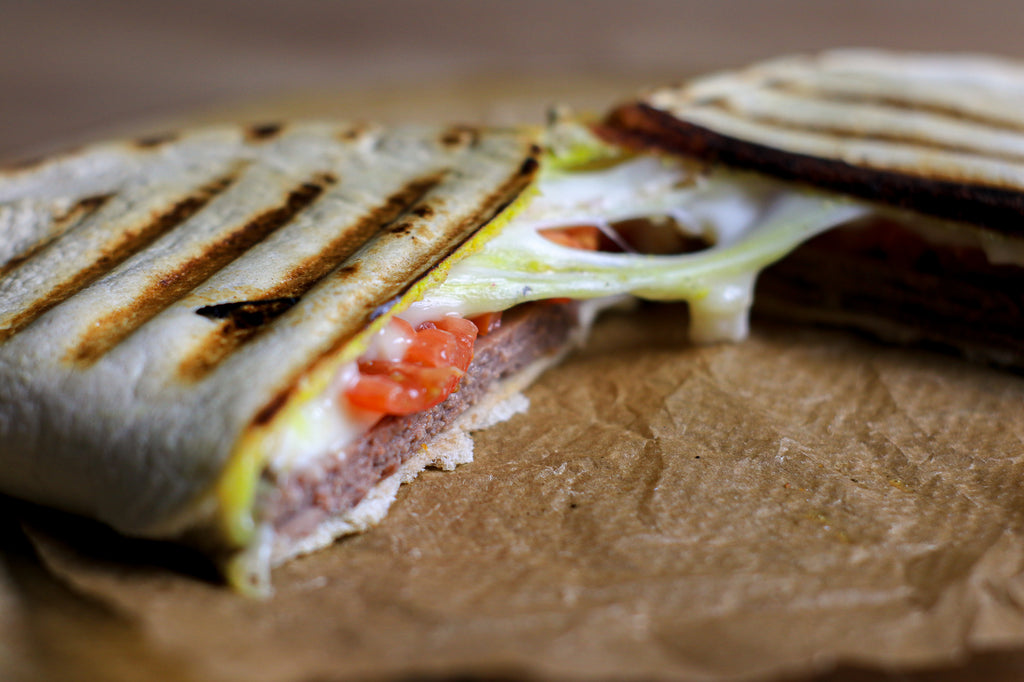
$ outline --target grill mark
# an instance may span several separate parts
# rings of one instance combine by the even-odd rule
[[[440,141],[442,145],[449,148],[459,146],[475,147],[479,144],[480,136],[480,132],[479,128],[467,125],[455,125],[444,131],[440,137]]]
[[[355,141],[367,134],[370,130],[370,126],[364,123],[361,123],[353,126],[342,131],[337,135],[338,139],[343,142],[350,143]]]
[[[301,299],[295,296],[251,301],[241,301],[207,306],[197,309],[196,313],[217,323],[216,328],[205,340],[202,352],[190,355],[179,368],[179,374],[188,379],[197,379],[204,376],[239,346],[255,336],[265,326],[294,306]]]
[[[273,138],[280,134],[284,126],[280,123],[272,122],[268,123],[256,124],[249,127],[246,131],[246,139],[250,141],[265,141]]]
[[[109,244],[105,252],[89,265],[61,282],[55,284],[45,297],[34,302],[8,321],[7,326],[0,330],[0,343],[12,337],[48,311],[60,304],[115,268],[130,257],[148,246],[161,236],[189,219],[209,203],[216,196],[228,188],[236,179],[237,170],[202,187],[192,195],[180,200],[168,209],[137,230],[130,230],[121,235],[119,241]]]
[[[176,141],[180,136],[176,133],[167,132],[138,138],[134,141],[135,146],[142,149],[152,149]]]
[[[340,268],[335,272],[335,276],[341,278],[350,278],[356,276],[361,271],[360,263],[357,262]]]
[[[260,326],[277,317],[298,302],[298,297],[285,297],[279,298],[225,303],[198,308],[195,312],[201,316],[216,320],[229,320],[232,325],[240,329],[247,329]]]
[[[15,256],[6,262],[0,265],[0,277],[32,258],[60,237],[75,225],[86,219],[108,202],[113,195],[107,194],[86,197],[81,199],[63,214],[55,218],[54,225],[50,235],[31,246],[28,250]]]
[[[445,173],[441,172],[412,180],[362,217],[350,228],[341,230],[338,237],[313,257],[294,265],[277,286],[264,292],[261,300],[289,298],[297,301],[309,290],[333,271],[337,275],[352,276],[359,271],[359,263],[354,263],[335,270],[379,231],[406,212],[442,181]],[[241,329],[226,322],[219,324],[193,352],[183,359],[178,371],[182,379],[194,381],[201,379],[237,350],[254,339],[266,329],[276,316],[259,325]]]
[[[297,383],[303,374],[314,371],[316,367],[337,353],[372,320],[378,317],[400,296],[419,281],[425,273],[421,264],[414,268],[409,277],[412,281],[392,292],[381,292],[387,299],[383,304],[379,302],[364,307],[361,317],[351,328],[342,329],[328,347],[302,371],[298,373],[288,382],[286,387],[280,391],[257,412],[253,419],[252,426],[257,427],[268,424],[287,403],[296,389]],[[484,198],[479,205],[460,225],[462,239],[458,239],[438,256],[433,254],[426,270],[442,261],[472,236],[476,230],[466,230],[467,225],[477,228],[483,227],[509,206],[531,182],[539,166],[536,156],[531,156],[520,167],[495,190]],[[531,145],[530,155],[539,153],[539,147]],[[350,277],[351,273],[338,271],[341,276]],[[429,191],[429,187],[420,192],[421,197]],[[439,177],[434,184],[441,182]]]
[[[92,327],[95,331],[85,336],[69,355],[71,361],[87,365],[96,361],[146,322],[256,244],[293,219],[295,215],[315,201],[323,192],[322,186],[313,182],[304,182],[290,192],[282,205],[265,211],[207,248],[205,252],[186,261],[137,294],[119,309],[95,321]]]
[[[70,209],[60,216],[56,218],[55,222],[60,223],[65,223],[78,218],[84,218],[93,213],[103,206],[113,196],[110,194],[85,197],[81,199],[73,205]]]
[[[282,278],[282,282],[274,291],[273,296],[283,296],[286,290],[288,296],[301,296],[362,247],[369,239],[410,209],[443,180],[444,173],[436,173],[411,181],[386,199],[384,203],[360,217],[354,225],[341,231],[336,239],[325,246],[318,254],[296,265]]]
[[[535,174],[539,168],[539,162],[536,156],[540,154],[540,149],[534,145],[531,149],[533,154],[530,157],[523,161],[518,171],[518,176],[531,176]]]
[[[397,222],[388,228],[389,233],[398,235],[411,233],[416,221],[406,219]]]
[[[980,112],[962,110],[951,105],[947,106],[938,103],[886,95],[871,95],[866,93],[842,92],[825,87],[815,86],[801,86],[797,84],[783,81],[767,82],[768,90],[790,94],[805,95],[812,99],[841,104],[877,105],[899,110],[926,113],[963,122],[972,123],[987,127],[1013,132],[1024,133],[1024,123],[1018,123],[996,116],[987,116]]]
[[[1004,152],[982,151],[968,145],[953,145],[922,137],[880,133],[866,134],[859,133],[856,128],[832,125],[824,121],[816,125],[788,121],[775,117],[762,114],[752,114],[738,110],[728,102],[719,100],[714,102],[709,102],[702,109],[714,109],[741,119],[781,130],[819,134],[842,139],[907,145],[925,149],[967,154],[981,158],[994,159],[1015,163],[1024,162],[1024,154]]]

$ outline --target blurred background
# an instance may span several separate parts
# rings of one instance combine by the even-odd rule
[[[0,0],[0,158],[19,157],[121,130],[166,126],[183,119],[240,117],[270,113],[424,119],[470,116],[496,122],[536,117],[553,101],[596,108],[636,87],[777,54],[841,45],[863,45],[935,50],[972,50],[1024,57],[1024,10],[1013,0],[981,2],[918,0],[802,0],[701,2],[696,0],[334,0],[181,0],[176,2],[107,0]]]

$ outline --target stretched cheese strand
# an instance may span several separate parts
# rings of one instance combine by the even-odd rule
[[[684,165],[652,157],[639,157],[599,171],[581,172],[549,171],[539,181],[538,196],[478,250],[454,265],[445,281],[432,288],[402,316],[412,320],[436,318],[451,311],[466,316],[505,309],[530,301],[552,298],[589,299],[628,294],[651,300],[686,300],[691,308],[691,338],[698,342],[743,339],[757,273],[812,236],[870,212],[869,206],[829,194],[788,187],[774,180],[719,170],[707,176],[694,174]],[[586,251],[556,244],[540,235],[538,230],[575,225],[605,226],[616,221],[668,215],[689,234],[714,244],[701,252],[667,256]]]

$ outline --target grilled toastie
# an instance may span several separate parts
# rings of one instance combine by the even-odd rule
[[[658,89],[615,109],[605,121],[604,134],[620,143],[681,155],[784,180],[793,187],[812,186],[861,201],[866,214],[811,239],[761,276],[756,296],[758,308],[774,315],[859,328],[889,340],[939,345],[994,364],[1024,367],[1024,72],[1024,66],[997,58],[959,55],[903,54],[871,50],[839,50],[811,56],[788,57],[697,79],[681,86]]]

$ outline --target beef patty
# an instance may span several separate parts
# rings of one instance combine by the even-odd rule
[[[926,240],[909,226],[874,216],[825,233],[796,248],[789,256],[762,272],[755,296],[755,311],[805,321],[856,327],[891,341],[921,343],[963,353],[974,359],[1022,369],[1024,363],[1024,268],[1009,264],[993,264],[979,247]]]
[[[272,481],[268,488],[273,491],[262,505],[261,516],[279,532],[301,535],[302,531],[333,514],[341,513],[357,505],[376,484],[393,473],[426,443],[446,429],[463,413],[478,401],[498,382],[513,375],[535,361],[564,347],[578,327],[578,312],[575,303],[542,303],[524,305],[505,313],[500,327],[476,340],[473,360],[456,391],[440,404],[423,412],[410,415],[385,417],[361,438],[338,453],[327,453],[309,467],[290,472],[281,480]]]

